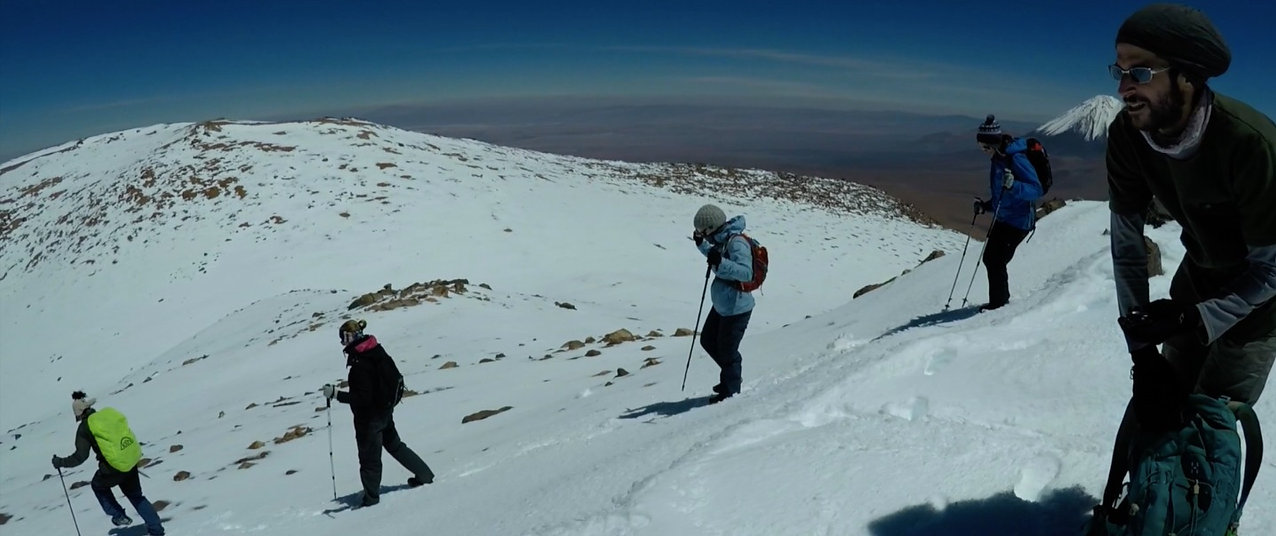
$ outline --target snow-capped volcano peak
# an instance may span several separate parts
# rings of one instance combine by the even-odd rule
[[[1082,135],[1086,141],[1101,139],[1106,136],[1106,129],[1123,107],[1122,102],[1115,97],[1108,95],[1100,95],[1087,100],[1056,118],[1042,125],[1038,131],[1046,135],[1058,135],[1066,132],[1073,131]]]

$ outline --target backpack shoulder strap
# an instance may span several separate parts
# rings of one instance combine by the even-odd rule
[[[1115,439],[1109,473],[1103,496],[1103,505],[1109,508],[1115,508],[1121,493],[1122,482],[1129,470],[1131,453],[1131,436],[1134,426],[1134,419],[1132,405],[1128,405]]]
[[[724,256],[729,258],[729,249],[728,244],[735,238],[744,238],[749,249],[752,253],[753,243],[752,239],[742,232],[729,235],[726,241],[718,246],[722,248],[722,252]]]
[[[1244,432],[1245,442],[1245,460],[1244,477],[1241,495],[1232,520],[1233,525],[1238,524],[1245,503],[1249,495],[1261,466],[1263,451],[1263,446],[1260,425],[1255,413],[1249,405],[1238,402],[1229,402],[1228,406],[1234,413]]]

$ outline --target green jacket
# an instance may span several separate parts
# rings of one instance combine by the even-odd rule
[[[1174,276],[1169,293],[1173,299],[1196,304],[1205,324],[1206,339],[1212,342],[1225,334],[1238,340],[1250,340],[1276,333],[1276,210],[1276,126],[1269,118],[1240,101],[1212,92],[1206,95],[1209,107],[1198,147],[1185,158],[1174,158],[1154,149],[1122,111],[1108,128],[1107,165],[1111,210],[1113,214],[1112,251],[1122,315],[1132,306],[1147,303],[1146,260],[1142,240],[1143,215],[1155,195],[1181,226],[1186,255]]]

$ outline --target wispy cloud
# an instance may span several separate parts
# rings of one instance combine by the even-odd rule
[[[752,59],[781,63],[827,67],[854,72],[859,75],[911,81],[931,79],[940,75],[939,71],[950,67],[938,65],[909,62],[890,61],[857,57],[813,54],[771,49],[658,46],[617,46],[604,48],[610,50],[632,52],[643,52]]]
[[[714,85],[761,90],[771,93],[777,93],[796,96],[827,97],[843,96],[844,92],[838,91],[823,85],[797,81],[749,77],[719,76],[702,76],[685,78],[686,82],[698,85]]]

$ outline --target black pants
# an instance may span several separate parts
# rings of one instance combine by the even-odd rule
[[[366,497],[373,499],[379,499],[382,471],[381,454],[382,448],[417,478],[426,481],[432,480],[434,475],[428,466],[417,454],[401,441],[394,424],[392,411],[381,415],[355,417],[355,428],[361,479]]]
[[[112,488],[118,486],[127,499],[131,502],[135,509],[146,524],[148,534],[158,536],[166,534],[161,521],[152,504],[143,494],[140,483],[137,467],[126,473],[99,468],[92,479],[90,485],[104,512],[113,519],[125,516],[125,512],[113,494]]]
[[[1009,291],[1007,266],[1014,254],[1017,247],[1027,235],[1028,231],[1022,230],[1001,221],[996,221],[992,226],[988,235],[983,257],[983,261],[987,272],[989,291],[989,299],[988,306],[993,307],[999,307],[1008,303],[1010,295]]]
[[[751,312],[728,316],[722,316],[712,309],[706,319],[700,338],[701,346],[720,367],[720,383],[712,388],[715,392],[728,395],[740,393],[742,378],[742,357],[738,349],[751,316]]]

